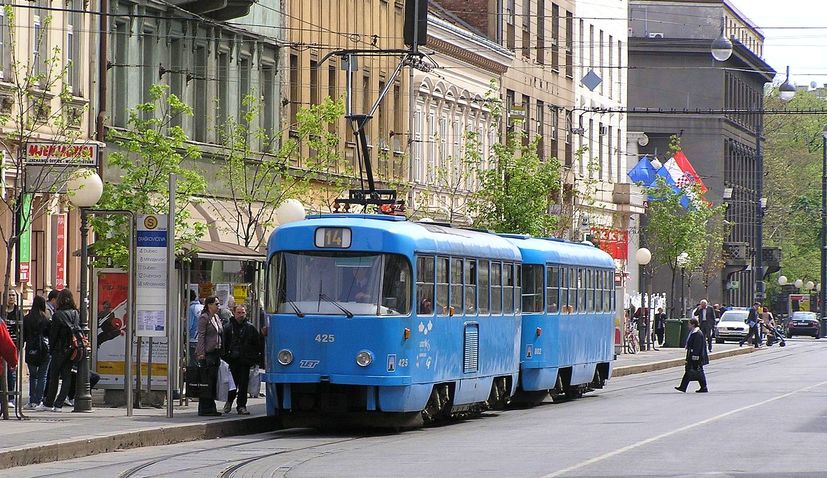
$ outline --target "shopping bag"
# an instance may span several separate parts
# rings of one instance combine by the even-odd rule
[[[237,389],[236,388],[229,366],[223,359],[220,363],[218,371],[218,381],[216,393],[216,400],[226,402],[228,398],[229,391]]]
[[[258,398],[260,393],[261,383],[261,369],[257,366],[250,368],[249,375],[249,379],[248,392],[251,398]]]
[[[186,391],[187,397],[197,399],[209,399],[214,397],[215,390],[213,388],[216,367],[210,366],[192,366],[186,368]]]

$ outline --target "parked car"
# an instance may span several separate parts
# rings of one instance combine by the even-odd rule
[[[743,341],[748,334],[749,328],[746,322],[750,310],[745,308],[743,309],[733,309],[725,311],[718,322],[716,329],[716,343],[723,343],[727,340],[734,341]]]
[[[795,311],[787,322],[786,337],[790,338],[795,335],[802,335],[811,336],[816,339],[820,339],[820,330],[818,317],[815,312],[801,311]]]

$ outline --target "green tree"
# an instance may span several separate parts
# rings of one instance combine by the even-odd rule
[[[217,158],[218,172],[216,179],[217,187],[210,189],[211,204],[226,221],[230,230],[236,237],[239,245],[258,249],[266,238],[265,232],[275,226],[275,212],[286,199],[308,196],[313,181],[326,179],[334,174],[334,166],[341,163],[339,151],[339,135],[329,127],[338,121],[344,113],[344,103],[327,98],[320,104],[300,109],[297,115],[296,134],[291,136],[274,152],[267,152],[268,146],[276,142],[275,134],[252,126],[261,112],[261,103],[255,95],[247,95],[243,101],[244,113],[243,121],[228,120],[223,130],[225,149]],[[298,161],[304,144],[309,145],[310,155]],[[262,148],[254,148],[255,143],[266,146]]]
[[[537,156],[537,138],[528,145],[523,144],[524,131],[516,130],[507,135],[505,143],[499,143],[492,145],[493,152],[488,161],[493,167],[478,172],[480,188],[471,198],[471,210],[475,213],[474,225],[498,232],[511,232],[543,237],[552,235],[557,223],[557,217],[548,213],[560,188],[560,165],[555,158],[544,161]]]
[[[152,85],[149,91],[150,102],[137,105],[130,113],[126,130],[110,130],[109,141],[114,147],[108,158],[107,166],[120,175],[119,183],[106,182],[99,206],[104,209],[128,210],[138,214],[166,214],[169,210],[168,177],[171,172],[177,176],[175,228],[176,232],[176,252],[180,252],[184,245],[194,243],[204,235],[206,225],[191,221],[186,205],[206,192],[206,182],[201,174],[193,169],[189,162],[199,159],[202,155],[197,147],[187,143],[188,139],[181,126],[173,126],[173,119],[179,115],[193,116],[192,109],[173,94],[169,93],[167,85]],[[128,228],[125,219],[118,217],[96,217],[92,222],[97,235],[94,247],[96,256],[120,267],[126,267],[128,260]]]
[[[764,119],[764,131],[766,138],[764,153],[764,165],[765,169],[764,194],[767,198],[767,208],[764,220],[764,245],[781,247],[783,255],[782,272],[792,280],[798,278],[811,279],[818,283],[820,258],[820,216],[822,160],[822,130],[827,120],[826,114],[782,115],[767,114]],[[809,92],[799,90],[789,103],[782,102],[775,92],[765,99],[767,109],[823,109],[824,100]],[[777,295],[779,288],[775,280],[767,282],[769,295]]]
[[[656,184],[644,191],[650,197],[647,212],[647,221],[645,233],[652,252],[654,266],[667,265],[671,271],[671,292],[675,287],[676,274],[679,269],[678,258],[683,252],[689,256],[684,270],[693,271],[704,262],[709,243],[706,229],[710,219],[721,214],[720,206],[716,208],[704,203],[699,199],[692,200],[688,208],[681,204],[684,197],[684,191],[677,191],[660,177]],[[675,313],[675,301],[674,294],[670,294],[670,310]],[[696,188],[690,195],[700,198],[700,191]]]

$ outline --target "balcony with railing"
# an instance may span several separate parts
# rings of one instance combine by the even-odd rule
[[[225,21],[230,20],[248,15],[251,7],[255,2],[254,0],[171,0],[171,3],[196,14],[218,21]]]

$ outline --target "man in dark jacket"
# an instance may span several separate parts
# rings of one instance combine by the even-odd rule
[[[716,315],[713,307],[709,306],[707,300],[701,300],[699,305],[694,312],[693,315],[698,318],[701,330],[707,341],[709,351],[712,351],[712,341],[716,323]]]
[[[237,398],[237,412],[241,415],[250,415],[246,408],[248,392],[250,367],[261,363],[262,349],[262,343],[260,335],[253,325],[247,321],[246,308],[243,304],[233,306],[233,316],[224,328],[225,360],[228,364],[237,389],[229,392],[227,401],[223,409],[224,413],[230,413],[233,402]]]
[[[680,385],[674,389],[685,393],[688,385],[690,381],[698,381],[701,387],[695,392],[704,393],[708,392],[706,378],[703,370],[703,366],[709,363],[708,355],[704,336],[699,327],[699,321],[695,318],[691,318],[689,323],[692,330],[687,338],[685,371]]]

